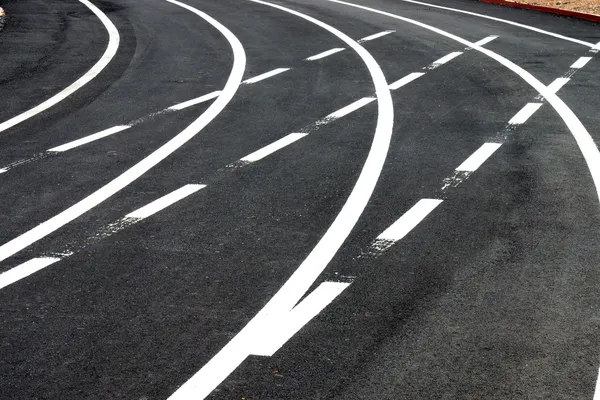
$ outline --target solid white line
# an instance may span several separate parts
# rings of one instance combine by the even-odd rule
[[[116,126],[105,130],[82,138],[62,145],[56,147],[48,150],[50,152],[62,152],[67,151],[80,146],[114,134],[130,128],[127,124],[122,126]]]
[[[215,118],[227,105],[231,100],[239,87],[245,69],[246,59],[244,50],[240,42],[231,31],[210,16],[190,6],[175,0],[165,0],[171,3],[187,9],[204,19],[222,33],[231,45],[234,57],[232,70],[226,85],[218,99],[198,118],[189,126],[151,154],[110,182],[85,198],[52,218],[46,221],[23,234],[0,246],[0,262],[72,221],[112,196],[140,177],[178,149],[195,136]]]
[[[48,257],[41,257],[32,259],[9,270],[1,274],[0,275],[0,290],[40,270],[61,260],[60,258]]]
[[[376,100],[376,98],[370,97],[365,97],[354,102],[347,106],[346,106],[339,110],[332,113],[324,118],[327,120],[338,119],[343,117],[355,111]]]
[[[220,91],[216,91],[211,93],[210,93],[194,99],[184,102],[175,105],[168,108],[169,110],[173,110],[177,111],[211,100],[218,97],[222,92]]]
[[[600,400],[600,370],[598,376],[597,381],[595,387],[595,391],[594,393],[593,400]]]
[[[512,118],[509,122],[509,124],[517,125],[525,123],[544,103],[528,103],[514,116]]]
[[[442,65],[463,54],[463,52],[453,52],[433,62],[432,64],[436,66]]]
[[[564,85],[570,81],[570,78],[557,78],[548,86],[548,90],[552,91],[553,93],[557,93]]]
[[[476,171],[491,155],[501,147],[501,143],[485,143],[456,169],[457,171],[472,172]]]
[[[371,148],[357,181],[349,197],[334,221],[305,260],[282,287],[260,312],[220,351],[198,372],[192,377],[171,396],[170,400],[204,399],[242,362],[250,355],[250,349],[255,338],[255,328],[262,329],[261,324],[265,319],[274,318],[291,310],[310,288],[338,251],[354,227],[370,199],[380,175],[387,156],[393,129],[394,112],[392,98],[383,71],[371,54],[347,35],[317,19],[285,7],[260,0],[248,0],[287,12],[320,26],[339,38],[357,53],[366,65],[374,83],[378,106],[377,124]]]
[[[375,9],[338,0],[325,0],[332,2],[342,4],[376,13],[407,22],[447,37],[469,47],[473,47],[474,49],[495,60],[519,76],[545,98],[556,111],[567,126],[575,139],[584,157],[593,180],[596,190],[598,198],[600,199],[600,152],[592,137],[579,119],[567,105],[563,102],[561,98],[551,91],[540,81],[528,72],[511,61],[500,55],[492,51],[435,27],[410,19]]]
[[[119,46],[120,38],[118,30],[106,15],[88,0],[78,0],[91,10],[100,20],[105,27],[109,35],[109,42],[104,53],[95,65],[79,79],[63,90],[47,100],[33,108],[0,124],[0,133],[44,111],[55,105],[71,95],[95,78],[110,62],[114,58]]]
[[[306,136],[306,133],[292,133],[280,139],[275,142],[268,145],[255,152],[252,153],[242,158],[241,161],[250,162],[254,162],[258,161],[279,150],[289,145]]]
[[[373,40],[381,37],[395,32],[394,30],[389,30],[385,31],[368,36],[358,40],[358,43],[361,43]]]
[[[377,237],[378,240],[384,240],[393,242],[397,242],[403,238],[409,233],[438,206],[443,202],[443,200],[433,199],[422,199]]]
[[[592,58],[593,57],[580,57],[576,62],[571,65],[571,68],[579,69],[584,67]]]
[[[487,37],[477,42],[474,43],[478,45],[480,46],[483,46],[498,38],[498,36],[494,35]]]
[[[315,55],[310,57],[306,58],[307,61],[312,61],[324,58],[328,56],[345,50],[345,48],[335,48]]]
[[[401,87],[411,82],[424,75],[426,73],[422,73],[418,72],[420,73],[412,73],[408,75],[389,85],[389,89],[392,90],[396,90]]]
[[[243,82],[245,84],[251,84],[267,79],[271,77],[282,73],[289,70],[291,68],[278,68],[271,71],[264,73],[253,78],[248,79]]]
[[[249,354],[260,356],[272,356],[304,326],[320,313],[324,309],[350,285],[350,283],[332,282],[323,282],[312,292],[290,311],[277,318],[274,318],[265,323],[262,328],[262,334],[257,334],[257,339],[253,344]]]
[[[192,194],[206,187],[206,185],[194,184],[188,184],[156,200],[137,210],[127,214],[125,218],[138,219],[142,219],[147,218]]]

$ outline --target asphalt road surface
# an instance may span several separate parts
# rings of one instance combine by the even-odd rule
[[[464,0],[353,0],[349,3],[335,0],[3,0],[10,19],[0,35],[0,399],[347,399],[600,399],[596,390],[600,353],[600,24]]]

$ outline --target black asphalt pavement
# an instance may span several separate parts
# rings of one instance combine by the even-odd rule
[[[266,400],[291,399],[600,399],[595,391],[600,363],[600,201],[594,177],[600,170],[600,23],[464,0],[349,0],[370,10],[330,0],[154,0],[2,0],[9,19],[0,33],[0,397],[6,399],[225,399]],[[115,26],[119,39],[117,53],[90,81],[58,103],[3,131],[1,124],[54,96],[86,74],[103,56],[112,38],[101,14]],[[149,163],[165,143],[183,137],[231,91],[232,99],[204,127],[125,184],[123,179]],[[307,285],[292,310],[272,312],[266,322],[257,317],[291,293],[300,281]],[[392,88],[393,113],[385,108],[385,93],[375,91],[377,68],[389,83],[413,76],[400,88]],[[187,185],[205,185],[144,215],[132,213]],[[55,148],[120,125],[127,128],[63,151]],[[393,122],[388,150],[372,153],[381,140],[382,121]],[[341,40],[341,34],[357,40],[381,33],[379,37],[359,42],[376,64]],[[264,158],[248,156],[291,134],[298,140],[273,148]],[[216,91],[222,96],[179,110],[168,108]],[[259,82],[235,83],[235,66],[243,65],[243,81],[282,68]],[[365,97],[377,99],[339,116],[331,114]],[[335,217],[346,211],[355,216],[345,234]],[[259,355],[259,343],[280,341],[273,355]],[[113,186],[119,188],[95,204],[84,201]],[[335,285],[344,289],[327,300],[312,300]],[[424,215],[414,211],[428,200],[438,205]],[[333,256],[306,258],[320,245]],[[313,278],[295,279],[306,268],[318,269]],[[311,61],[306,58],[337,48],[345,49]],[[364,210],[349,200],[366,194]],[[464,44],[484,40],[483,50]],[[534,86],[551,86],[544,97]],[[389,236],[392,223],[404,233]],[[373,193],[359,181],[376,183]],[[370,169],[372,160],[383,162],[382,168]],[[240,41],[246,61],[232,42]]]

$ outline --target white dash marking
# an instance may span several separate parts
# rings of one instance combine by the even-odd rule
[[[217,91],[210,93],[200,97],[187,101],[177,104],[168,108],[169,110],[173,110],[177,111],[180,110],[199,104],[206,102],[213,99],[217,97],[221,94],[221,91]]]
[[[392,242],[396,242],[402,239],[411,231],[425,218],[440,204],[444,201],[443,200],[433,199],[422,199],[416,204],[380,235],[376,238],[379,240],[384,240]]]
[[[32,259],[9,270],[1,274],[0,275],[0,290],[24,278],[61,260],[60,258],[48,257],[41,257]]]
[[[419,73],[412,73],[408,75],[389,85],[389,89],[392,90],[396,90],[401,87],[404,86],[409,83],[426,74],[422,73],[418,72]]]
[[[584,67],[592,58],[593,57],[580,57],[576,62],[572,64],[570,68],[579,69]]]
[[[345,50],[345,48],[334,48],[315,55],[310,57],[306,58],[307,61],[312,61],[324,58],[328,56]]]
[[[162,210],[180,200],[206,187],[206,185],[193,184],[189,184],[170,193],[127,215],[125,218],[136,219],[144,219]]]
[[[1,168],[0,170],[0,174],[7,172],[9,170],[6,168]]]
[[[525,123],[543,104],[541,103],[529,103],[523,107],[509,122],[509,124],[517,125]]]
[[[356,101],[345,107],[325,117],[325,120],[332,120],[341,118],[355,111],[376,100],[376,98],[369,97],[365,97]]]
[[[253,78],[248,79],[243,82],[245,84],[251,84],[267,79],[271,77],[282,73],[289,70],[291,68],[280,68],[264,73]]]
[[[473,172],[477,170],[491,155],[501,147],[501,143],[485,143],[474,153],[457,168],[456,171],[469,172]]]
[[[488,37],[487,37],[477,42],[475,42],[476,45],[481,46],[482,46],[498,38],[498,36],[493,35]]]
[[[130,128],[132,126],[126,125],[121,126],[116,126],[105,130],[82,138],[62,145],[56,147],[48,150],[50,152],[64,152],[83,145],[100,139],[122,131]]]
[[[361,43],[373,40],[384,36],[396,32],[393,30],[389,30],[385,31],[368,36],[358,40],[358,43]]]
[[[548,89],[553,93],[557,93],[564,85],[570,81],[570,79],[568,78],[556,78],[548,87]]]
[[[453,52],[443,57],[432,63],[432,65],[437,67],[438,66],[442,65],[463,54],[463,52]]]
[[[306,136],[307,136],[307,133],[292,133],[279,140],[266,146],[257,151],[250,154],[242,158],[241,161],[250,162],[254,162],[258,161],[279,150],[289,145]]]
[[[600,370],[598,376],[598,377],[596,382],[594,396],[593,395],[593,400],[600,400]]]

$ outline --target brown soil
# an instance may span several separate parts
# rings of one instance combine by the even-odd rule
[[[518,3],[522,3],[556,8],[580,12],[593,14],[600,15],[600,0],[510,0]]]

